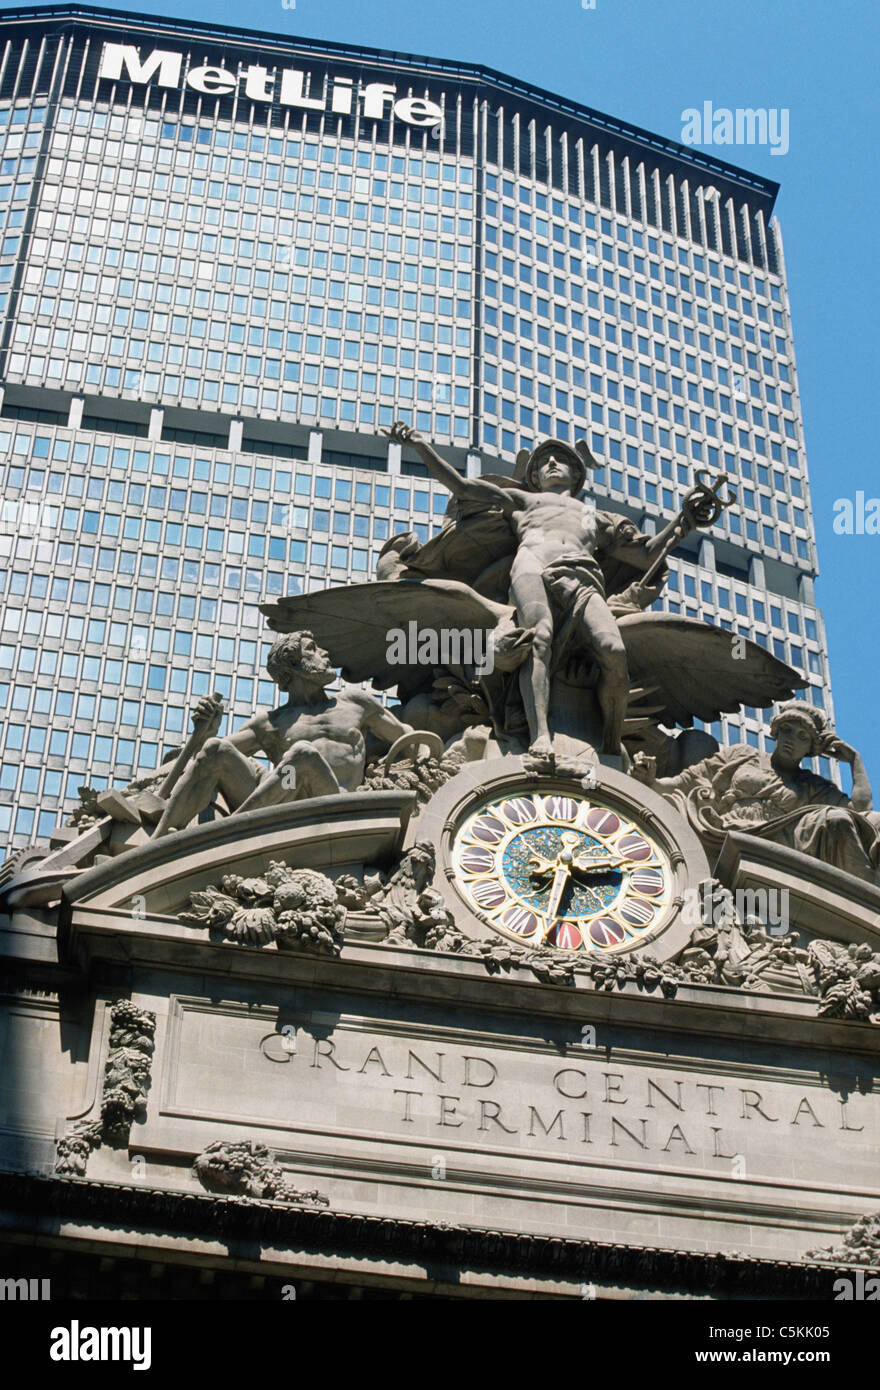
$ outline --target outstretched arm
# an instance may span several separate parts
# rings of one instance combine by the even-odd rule
[[[688,791],[694,784],[694,778],[687,775],[690,769],[686,769],[676,776],[659,778],[656,774],[657,764],[656,757],[640,750],[634,756],[628,773],[633,779],[656,790],[662,794],[679,790]]]
[[[707,526],[712,504],[702,503],[697,505],[683,508],[679,515],[653,536],[631,542],[623,541],[613,548],[615,558],[628,561],[638,568],[647,568],[660,557],[667,554],[696,528]]]
[[[683,770],[675,776],[660,778],[656,777],[657,759],[642,752],[636,753],[630,771],[631,776],[663,794],[678,791],[689,792],[695,788],[710,785],[716,794],[727,790],[737,768],[743,760],[750,760],[749,749],[743,745],[736,745],[732,748],[722,748]]]
[[[434,478],[442,484],[455,496],[464,500],[478,501],[483,500],[488,504],[499,505],[508,511],[512,509],[512,497],[508,491],[484,480],[463,478],[454,467],[444,460],[428,442],[424,440],[409,426],[397,421],[391,428],[383,431],[393,442],[402,444],[410,443],[420,456]]]
[[[721,496],[719,489],[728,482],[726,474],[719,475],[713,486],[703,481],[703,473],[698,471],[696,484],[686,495],[679,515],[653,537],[633,542],[623,541],[613,548],[614,557],[627,561],[635,567],[656,573],[668,553],[695,529],[705,529],[712,525],[736,497],[728,487],[726,496]]]
[[[228,738],[227,741],[247,756],[260,751],[261,745],[259,735],[254,726],[256,721],[252,720],[247,723],[239,730]]]

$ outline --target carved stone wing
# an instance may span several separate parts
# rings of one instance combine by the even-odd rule
[[[419,580],[394,580],[342,586],[309,594],[289,596],[259,605],[271,629],[277,632],[312,631],[319,645],[326,649],[333,665],[341,669],[344,679],[354,682],[373,681],[380,688],[404,684],[413,668],[388,662],[390,632],[402,629],[405,634],[411,621],[420,629],[489,632],[502,621],[510,625],[511,609],[481,596],[465,584],[450,580]]]
[[[690,726],[694,717],[707,722],[717,720],[722,712],[734,712],[742,705],[764,707],[789,697],[808,683],[805,677],[752,641],[700,621],[657,612],[630,614],[617,619],[626,650],[631,684],[646,687],[646,702],[651,704],[654,719],[663,724]]]
[[[507,598],[509,570],[515,548],[515,539],[508,520],[499,507],[449,498],[445,522],[441,530],[406,559],[411,577],[439,579],[448,577],[467,584],[493,599],[503,602]],[[487,474],[483,480],[509,487],[516,486],[513,480]]]

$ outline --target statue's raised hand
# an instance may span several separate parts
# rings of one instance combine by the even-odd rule
[[[712,498],[702,495],[698,495],[687,509],[693,524],[696,528],[705,528],[712,524],[717,515],[717,508]]]
[[[695,528],[704,529],[714,524],[719,518],[724,510],[735,502],[736,492],[729,486],[727,473],[720,473],[710,485],[706,470],[698,470],[695,474],[695,484],[684,497],[680,516],[684,524],[683,534],[687,534]]]
[[[202,697],[194,708],[191,715],[194,731],[209,737],[214,736],[219,728],[224,712],[224,707],[222,699],[216,700],[212,697]]]
[[[844,763],[852,764],[857,756],[855,749],[833,734],[827,734],[822,742],[820,752],[828,757]]]
[[[655,757],[640,751],[635,754],[629,772],[631,777],[649,787],[655,782],[657,774],[657,761]]]
[[[401,444],[418,442],[420,438],[415,429],[401,421],[397,421],[388,429],[382,429],[382,431],[392,442],[396,442]]]

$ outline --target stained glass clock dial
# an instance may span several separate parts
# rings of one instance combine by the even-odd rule
[[[495,800],[469,816],[456,836],[453,859],[457,886],[472,908],[486,923],[504,935],[528,945],[548,944],[561,950],[596,953],[625,950],[655,934],[668,919],[673,875],[665,855],[645,830],[622,814],[580,795],[529,792]]]

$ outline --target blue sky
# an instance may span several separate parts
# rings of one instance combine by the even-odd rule
[[[595,0],[596,9],[582,9],[581,0],[480,0],[427,4],[404,0],[300,0],[289,10],[278,0],[252,0],[246,8],[220,0],[144,0],[143,5],[116,4],[114,8],[168,15],[482,63],[674,139],[681,139],[681,112],[711,99],[714,106],[784,108],[790,111],[790,149],[782,156],[760,147],[715,147],[721,157],[782,183],[776,210],[783,228],[820,564],[817,601],[825,613],[838,734],[862,752],[880,804],[880,728],[869,707],[868,694],[880,685],[877,576],[880,571],[880,535],[836,535],[832,528],[835,499],[880,496],[873,411],[877,378],[877,67],[880,18],[872,0],[740,0],[735,4],[709,0]]]

